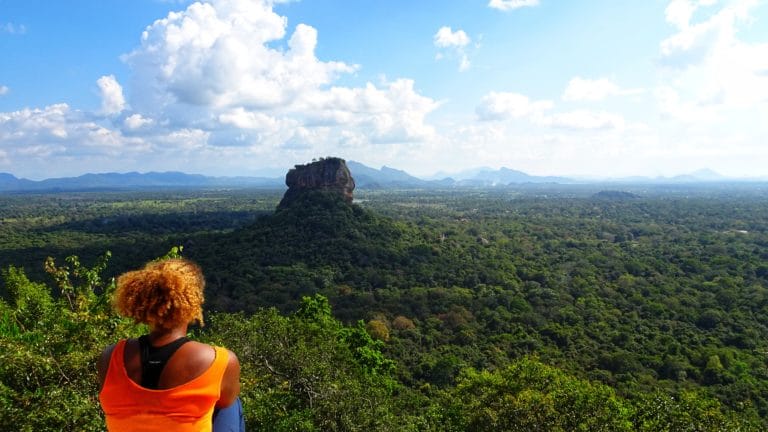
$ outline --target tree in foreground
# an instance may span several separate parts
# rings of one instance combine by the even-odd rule
[[[533,358],[525,357],[515,361],[504,369],[493,371],[464,370],[458,380],[457,386],[444,394],[444,407],[436,418],[444,424],[447,431],[536,431],[559,432],[582,431],[640,431],[653,432],[756,431],[761,430],[756,422],[729,416],[718,401],[695,392],[684,392],[675,397],[665,393],[639,394],[633,399],[621,398],[610,386],[573,377],[562,370],[544,364]]]

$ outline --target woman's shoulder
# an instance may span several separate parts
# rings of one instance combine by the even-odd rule
[[[113,344],[104,348],[101,353],[98,359],[96,364],[99,377],[101,385],[104,382],[109,366],[111,360],[112,354],[118,344]]]
[[[185,359],[188,367],[195,367],[198,369],[207,369],[214,361],[216,357],[216,351],[214,347],[205,343],[194,341],[187,341],[179,350],[180,357]]]
[[[222,356],[226,356],[226,365],[230,368],[234,366],[239,366],[239,361],[236,354],[230,350],[225,348],[195,341],[188,341],[179,350],[181,353],[181,357],[185,359],[186,367],[194,368],[199,370],[206,369],[214,364]]]
[[[190,354],[187,356],[193,356],[188,360],[194,363],[187,366],[192,369],[205,370],[209,369],[223,371],[225,379],[234,378],[239,380],[240,368],[239,360],[236,354],[227,348],[196,342],[189,342],[185,345],[190,345]]]
[[[200,343],[203,347],[196,348],[202,351],[206,350],[205,346],[206,347],[215,353],[213,358],[210,359],[212,362],[219,359],[219,356],[226,356],[226,364],[228,369],[232,369],[234,367],[240,367],[240,362],[237,358],[236,354],[230,350],[226,348],[214,345],[211,345]]]

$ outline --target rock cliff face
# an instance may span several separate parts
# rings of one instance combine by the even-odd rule
[[[355,183],[344,159],[330,157],[304,165],[297,165],[286,174],[286,184],[288,188],[277,208],[283,208],[291,204],[301,194],[308,191],[328,191],[338,193],[348,203],[352,202]]]

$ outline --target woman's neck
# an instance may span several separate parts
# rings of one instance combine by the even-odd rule
[[[174,341],[187,335],[187,325],[182,326],[178,326],[171,328],[154,327],[150,329],[149,338],[150,343],[154,346],[161,346]]]

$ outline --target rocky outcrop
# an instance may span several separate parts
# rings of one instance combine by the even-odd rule
[[[285,182],[288,188],[277,208],[284,208],[290,205],[296,198],[309,191],[325,191],[339,194],[348,204],[352,202],[355,183],[345,161],[339,158],[329,157],[304,165],[297,165],[287,173]]]

